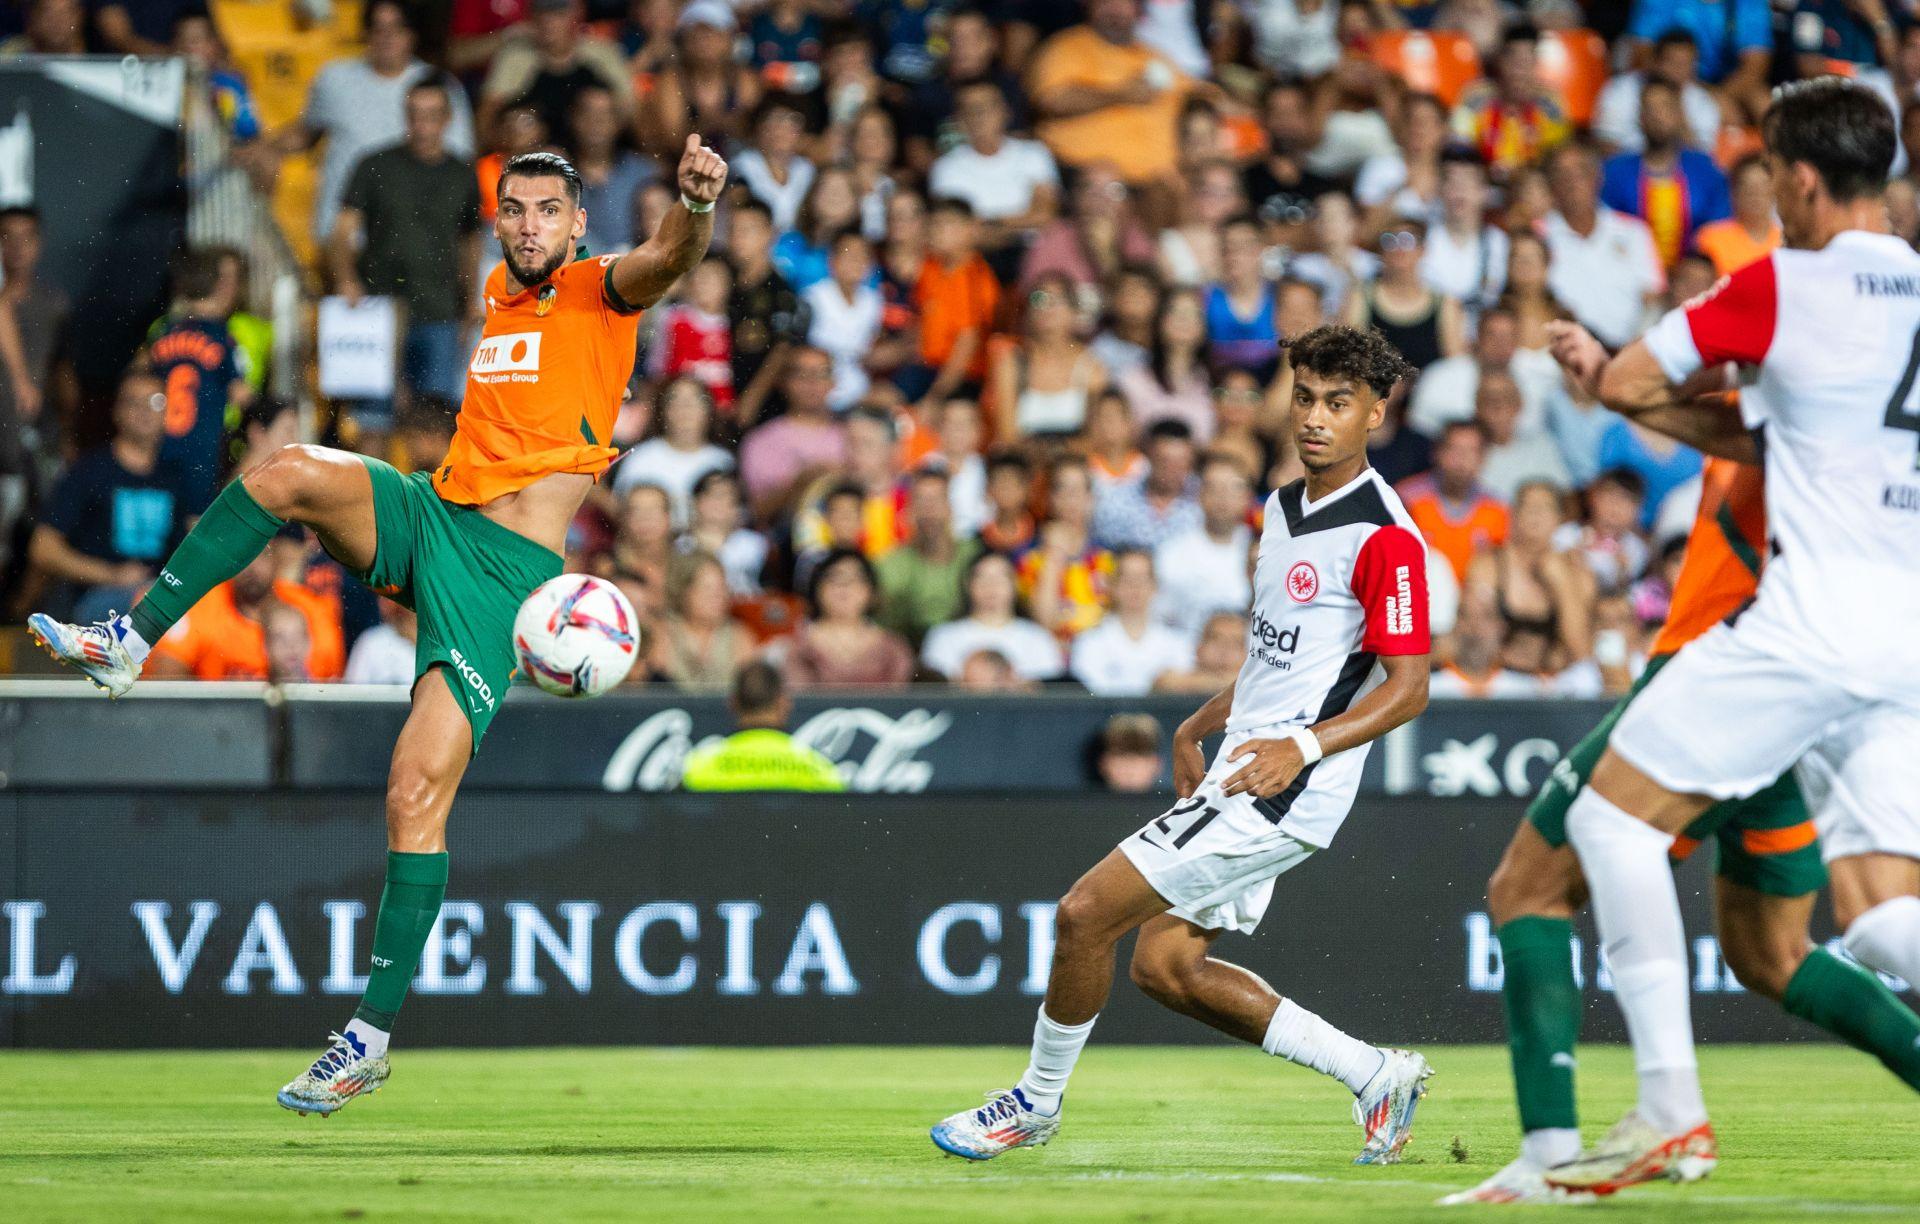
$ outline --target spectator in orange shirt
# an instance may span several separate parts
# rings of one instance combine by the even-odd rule
[[[903,391],[922,404],[935,403],[961,392],[974,397],[986,372],[985,339],[999,304],[1000,285],[978,250],[978,230],[971,206],[960,200],[940,199],[931,208],[929,252],[913,294],[920,319],[920,358],[924,371],[902,374]],[[930,383],[914,385],[930,375]]]
[[[1774,214],[1770,175],[1764,154],[1753,153],[1737,162],[1730,173],[1733,216],[1700,227],[1694,238],[1695,249],[1711,260],[1718,275],[1725,276],[1763,257],[1781,245],[1782,232]]]
[[[164,679],[246,680],[289,679],[336,680],[344,673],[345,651],[339,609],[332,600],[289,579],[277,578],[295,552],[304,556],[304,528],[286,529],[240,575],[214,588],[154,646],[146,671],[150,677]],[[293,668],[298,652],[293,648],[302,632],[307,644],[303,669]],[[298,632],[287,623],[269,624],[290,610],[304,622]]]
[[[1447,559],[1458,579],[1464,582],[1470,561],[1478,551],[1504,543],[1509,529],[1509,508],[1480,484],[1480,473],[1488,447],[1487,430],[1477,421],[1454,421],[1445,426],[1433,448],[1433,470],[1403,482],[1396,490],[1430,546]]]
[[[1136,30],[1142,14],[1139,0],[1088,0],[1085,24],[1062,31],[1039,47],[1030,71],[1029,90],[1036,111],[1044,120],[1038,132],[1059,161],[1075,167],[1098,161],[1112,161],[1129,183],[1139,185],[1172,176],[1177,166],[1177,134],[1182,106],[1198,85],[1163,54],[1138,40]]]

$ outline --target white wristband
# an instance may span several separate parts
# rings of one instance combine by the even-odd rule
[[[698,202],[691,199],[683,192],[681,196],[681,202],[688,211],[695,214],[711,212],[714,207],[714,201]]]
[[[1321,745],[1310,729],[1304,726],[1292,728],[1286,735],[1299,747],[1304,765],[1309,766],[1321,760],[1323,756]]]

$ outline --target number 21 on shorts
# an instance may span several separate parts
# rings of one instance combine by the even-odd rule
[[[1162,835],[1172,838],[1171,849],[1178,850],[1183,848],[1221,813],[1219,809],[1206,803],[1205,799],[1196,797],[1180,802],[1139,832],[1139,836],[1150,844],[1158,844],[1148,834],[1148,829],[1158,829]],[[1189,819],[1185,828],[1176,835],[1173,823]]]

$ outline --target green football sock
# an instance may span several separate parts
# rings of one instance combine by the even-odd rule
[[[214,587],[234,577],[262,552],[286,521],[264,510],[245,488],[241,480],[235,478],[219,494],[169,558],[158,579],[130,613],[131,624],[148,646],[156,645],[168,630]]]
[[[1503,999],[1519,1113],[1523,1130],[1574,1129],[1578,1127],[1573,1058],[1582,1018],[1582,998],[1574,979],[1571,945],[1572,923],[1564,919],[1529,916],[1511,920],[1498,930],[1504,965]]]
[[[446,890],[448,875],[448,853],[427,854],[390,851],[384,888],[375,925],[369,982],[354,1017],[389,1033],[417,969],[426,940],[437,919]]]
[[[1875,1057],[1910,1087],[1920,1090],[1920,1018],[1886,987],[1875,974],[1817,948],[1807,956],[1786,987],[1781,1003],[1788,1013],[1811,1022]]]

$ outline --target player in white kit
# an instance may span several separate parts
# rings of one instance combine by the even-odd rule
[[[1675,834],[1714,802],[1750,795],[1796,763],[1829,858],[1836,905],[1850,951],[1865,963],[1915,981],[1920,972],[1920,830],[1912,797],[1920,784],[1920,406],[1920,254],[1886,231],[1882,194],[1896,144],[1893,116],[1875,93],[1832,76],[1780,89],[1763,125],[1777,207],[1789,248],[1756,262],[1664,318],[1599,372],[1600,396],[1614,410],[1650,421],[1687,418],[1708,450],[1763,463],[1771,554],[1751,607],[1684,647],[1626,711],[1565,824],[1586,876],[1640,1073],[1639,1105],[1595,1148],[1547,1173],[1548,1184],[1603,1193],[1655,1178],[1693,1180],[1714,1166],[1718,1151],[1699,1087],[1690,1024],[1686,943],[1666,854]],[[1743,371],[1739,415],[1696,396],[1731,362]],[[1847,802],[1827,801],[1836,787],[1848,789]]]
[[[1307,476],[1269,496],[1257,562],[1247,658],[1234,684],[1207,702],[1175,735],[1174,770],[1181,802],[1128,838],[1075,884],[1058,906],[1050,983],[1035,1029],[1030,1066],[1016,1085],[933,1126],[930,1137],[944,1151],[978,1161],[1050,1140],[1058,1128],[1067,1079],[1110,992],[1116,942],[1139,927],[1130,976],[1155,1001],[1244,1041],[1338,1079],[1354,1094],[1354,1117],[1365,1133],[1358,1164],[1397,1162],[1431,1068],[1416,1052],[1378,1048],[1349,1036],[1275,991],[1255,974],[1208,955],[1222,932],[1255,930],[1277,879],[1328,845],[1352,805],[1369,744],[1419,714],[1428,701],[1429,637],[1424,544],[1396,494],[1367,464],[1367,432],[1380,423],[1385,396],[1412,369],[1378,333],[1328,326],[1303,335],[1288,350],[1293,377],[1290,424]],[[1208,770],[1199,743],[1224,730],[1225,740]]]

